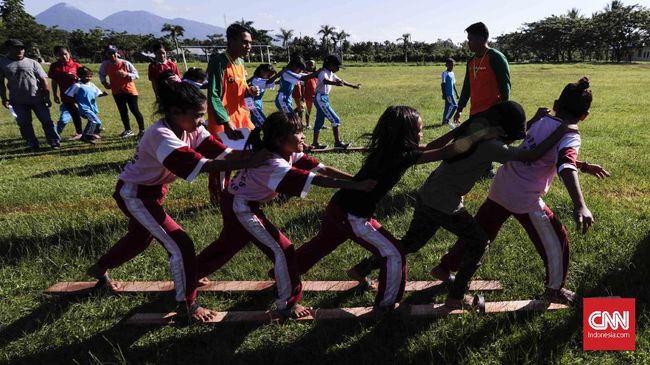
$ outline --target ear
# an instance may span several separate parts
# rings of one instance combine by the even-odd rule
[[[578,120],[581,121],[585,120],[589,114],[588,110],[587,112],[586,112],[579,117]]]

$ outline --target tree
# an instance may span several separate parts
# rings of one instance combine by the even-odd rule
[[[210,45],[224,46],[227,44],[224,35],[215,33],[207,36],[207,44]]]
[[[282,42],[282,46],[285,50],[287,54],[287,59],[290,59],[290,55],[289,44],[290,41],[293,36],[294,31],[290,29],[289,30],[282,28],[280,28],[280,34],[276,34],[276,40],[280,41]]]
[[[180,54],[180,48],[178,44],[178,37],[182,37],[184,34],[185,29],[182,27],[183,26],[166,23],[161,27],[161,32],[168,33],[168,35],[172,40],[175,46],[177,54]]]
[[[604,8],[603,12],[594,14],[593,18],[596,31],[615,61],[620,62],[629,56],[634,49],[641,47],[646,34],[643,28],[646,24],[648,13],[646,9],[637,5],[625,6],[622,1],[614,0]]]
[[[269,31],[270,30],[258,29],[253,26],[254,22],[252,21],[247,21],[242,18],[241,20],[235,23],[244,26],[250,30],[253,41],[253,44],[264,45],[270,45],[272,40],[272,36],[268,35]]]
[[[335,32],[333,35],[333,40],[336,47],[338,44],[339,54],[342,60],[343,58],[343,52],[344,54],[343,46],[347,39],[350,35],[349,33],[345,32],[345,30],[340,30],[339,32]]]
[[[321,25],[321,29],[318,32],[318,34],[321,34],[321,48],[324,52],[324,56],[330,54],[330,42],[332,37],[336,30],[336,28],[332,26],[328,25]]]
[[[401,37],[396,40],[398,41],[402,41],[402,45],[404,54],[404,62],[407,63],[408,61],[408,54],[409,48],[411,41],[411,35],[410,33],[406,33],[401,36]]]

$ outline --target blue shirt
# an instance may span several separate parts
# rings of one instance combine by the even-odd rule
[[[448,71],[446,70],[442,72],[442,82],[444,85],[444,97],[449,97],[447,96],[455,97],[454,93],[455,77],[453,71]]]
[[[80,111],[83,113],[91,112],[97,115],[99,111],[96,102],[96,98],[102,95],[102,91],[95,85],[91,81],[85,84],[81,82],[77,82],[66,90],[65,94],[71,97],[73,97],[79,106]]]
[[[278,95],[282,95],[283,99],[287,100],[291,98],[295,85],[301,81],[300,79],[302,75],[296,73],[288,70],[285,70],[282,75],[280,79],[280,85]]]

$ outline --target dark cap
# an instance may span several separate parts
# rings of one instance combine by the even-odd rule
[[[105,49],[105,53],[110,54],[114,54],[118,52],[118,50],[116,46],[114,45],[107,45]]]
[[[338,55],[329,55],[325,57],[324,61],[324,65],[333,66],[337,66],[341,67],[342,66],[342,62]]]
[[[17,39],[9,39],[4,43],[5,47],[12,47],[25,48],[25,46],[23,42]]]

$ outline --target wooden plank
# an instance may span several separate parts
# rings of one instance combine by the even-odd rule
[[[209,284],[199,287],[198,291],[213,292],[254,291],[258,291],[270,289],[274,287],[275,281],[211,281]],[[148,292],[160,292],[171,291],[174,289],[173,282],[169,281],[145,281],[123,282],[118,282],[122,287],[116,292],[125,293]],[[329,291],[346,291],[354,289],[358,287],[359,283],[355,281],[305,281],[303,284],[303,290],[320,292]],[[96,282],[58,282],[43,292],[47,294],[73,293],[92,289]],[[440,281],[408,281],[405,287],[405,291],[418,291],[429,290],[443,286],[445,284]],[[503,290],[500,281],[479,280],[475,280],[470,283],[470,290],[475,291],[488,291]]]
[[[538,312],[543,311],[569,309],[567,305],[546,302],[539,300],[520,300],[514,301],[486,302],[486,313]],[[300,321],[355,319],[361,319],[372,318],[373,307],[352,307],[348,308],[317,309],[313,316],[296,319]],[[217,312],[216,318],[205,324],[214,324],[230,322],[255,322],[270,323],[281,319],[275,311],[229,311],[225,312]],[[420,305],[412,305],[400,313],[406,317],[442,317],[450,315],[461,315],[469,313],[473,309],[452,309],[442,304],[422,304]],[[165,325],[174,324],[174,317],[176,313],[136,313],[124,322],[128,325]]]
[[[306,153],[339,153],[360,152],[367,152],[369,148],[365,147],[348,147],[344,149],[333,148],[317,149],[313,149],[305,150]]]

